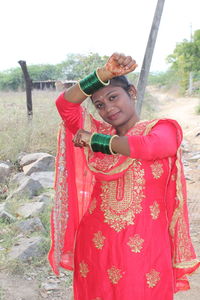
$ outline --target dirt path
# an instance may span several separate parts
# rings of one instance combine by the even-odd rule
[[[154,89],[149,89],[151,94],[158,99],[160,109],[157,114],[157,117],[168,117],[177,120],[183,129],[184,139],[184,149],[183,153],[185,173],[187,181],[188,201],[189,213],[191,229],[191,235],[197,255],[200,257],[200,187],[200,161],[192,161],[190,158],[200,151],[200,115],[196,115],[196,108],[199,103],[200,99],[191,97],[183,98],[176,98],[169,94],[160,92]],[[199,270],[191,276],[190,279],[191,290],[179,293],[175,296],[175,300],[195,300],[199,299],[200,291],[200,270]]]

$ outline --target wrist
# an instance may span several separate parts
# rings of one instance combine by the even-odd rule
[[[105,67],[102,67],[97,69],[97,73],[101,80],[104,82],[108,81],[114,77],[112,73],[108,71]]]

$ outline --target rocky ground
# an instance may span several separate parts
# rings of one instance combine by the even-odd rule
[[[12,248],[12,251],[8,251],[7,258],[11,257],[23,259],[24,255],[29,258],[27,262],[20,265],[12,266],[12,272],[5,268],[5,264],[0,265],[0,300],[40,300],[44,299],[55,300],[69,300],[71,296],[71,288],[72,274],[67,272],[62,272],[59,278],[53,275],[46,260],[42,263],[38,263],[33,259],[35,254],[38,257],[37,248],[33,246],[43,242],[45,248],[45,229],[41,220],[43,211],[51,201],[52,190],[48,187],[52,185],[52,163],[54,159],[46,154],[46,158],[40,156],[35,159],[35,162],[28,163],[21,162],[22,173],[15,178],[15,182],[17,181],[18,185],[9,196],[14,198],[23,196],[23,188],[28,194],[31,200],[27,203],[23,203],[17,207],[17,217],[22,217],[22,223],[18,222],[19,226],[12,238],[18,237]],[[183,126],[184,136],[183,148],[185,172],[187,180],[189,212],[191,227],[191,235],[197,253],[200,258],[200,205],[199,201],[200,191],[200,115],[195,114],[195,108],[198,104],[199,99],[195,98],[177,98],[168,93],[164,93],[154,89],[150,89],[150,93],[158,100],[158,106],[157,117],[168,117],[176,119]],[[175,296],[175,300],[187,300],[185,299],[195,300],[199,299],[200,289],[200,271],[198,271],[190,277],[191,290],[186,292],[181,292]],[[12,209],[9,213],[1,200],[0,207],[0,218],[6,218],[10,223],[15,222],[16,214],[12,216]],[[0,255],[4,250],[4,241],[0,234]],[[40,233],[39,237],[43,239],[38,241],[38,236],[31,233],[36,230]],[[4,237],[4,226],[0,233]],[[10,171],[5,168],[5,173]],[[26,244],[26,249],[21,246]],[[41,187],[46,189],[42,192]],[[45,160],[47,165],[44,167]],[[41,190],[38,196],[38,190]],[[42,257],[42,249],[40,249]]]

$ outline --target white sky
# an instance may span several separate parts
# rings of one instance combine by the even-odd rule
[[[63,61],[68,53],[79,53],[86,54],[90,52],[96,52],[102,55],[110,55],[114,52],[121,52],[131,56],[139,63],[138,71],[140,70],[153,18],[157,0],[60,0],[0,0],[0,71],[19,66],[17,61],[21,59],[26,60],[27,65],[34,64],[55,64]],[[166,56],[172,53],[175,47],[177,42],[181,42],[184,38],[189,39],[192,25],[192,31],[200,29],[200,0],[165,0],[165,4],[152,62],[151,71],[165,70],[168,66],[165,61]]]

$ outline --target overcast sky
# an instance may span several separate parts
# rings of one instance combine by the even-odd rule
[[[133,57],[139,63],[138,71],[140,70],[153,18],[157,0],[70,0],[1,0],[0,7],[0,30],[1,34],[0,53],[0,71],[18,66],[18,60],[22,59],[27,61],[27,65],[34,64],[55,64],[63,61],[68,53],[76,53],[87,54],[90,52],[96,52],[102,55],[110,55],[114,52],[122,52]],[[165,62],[166,56],[172,53],[177,43],[190,38],[191,28],[193,32],[200,28],[200,0],[165,0],[165,4],[152,62],[151,71],[165,70],[168,66]]]

